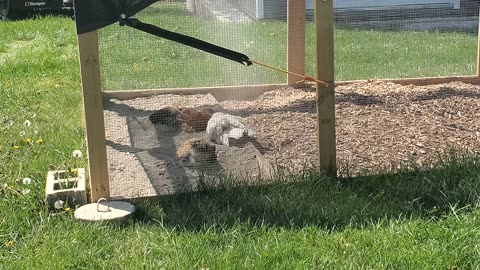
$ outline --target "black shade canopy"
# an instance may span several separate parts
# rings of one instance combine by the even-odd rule
[[[77,33],[80,34],[96,30],[117,22],[120,20],[120,16],[124,13],[127,18],[132,16],[152,4],[159,0],[75,0],[74,3],[76,24],[77,28]]]
[[[81,34],[99,29],[114,23],[118,22],[122,25],[126,25],[147,33],[179,43],[188,46],[246,65],[251,65],[252,63],[246,55],[188,36],[172,32],[150,24],[144,23],[137,19],[131,17],[138,12],[159,0],[74,0],[75,16],[77,29],[77,33]]]

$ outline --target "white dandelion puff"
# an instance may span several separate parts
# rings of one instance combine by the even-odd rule
[[[58,88],[61,86],[59,84],[55,84],[55,88],[59,89]]]
[[[60,200],[58,200],[54,202],[54,208],[57,209],[63,209],[64,205],[64,201]]]
[[[27,178],[23,178],[22,183],[26,185],[27,185],[31,184],[32,180],[31,178],[25,177]]]
[[[23,189],[22,192],[23,195],[26,195],[30,193],[30,189]]]
[[[72,152],[72,156],[77,158],[81,158],[83,154],[82,153],[80,150],[75,150]]]
[[[25,127],[30,127],[31,125],[31,121],[27,120],[24,122]]]
[[[25,131],[22,131],[18,134],[23,137],[24,135],[25,137]]]
[[[36,135],[38,135],[39,131],[37,130],[35,130],[34,133]]]

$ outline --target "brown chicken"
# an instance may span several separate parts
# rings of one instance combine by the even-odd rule
[[[206,130],[207,125],[208,121],[216,110],[209,108],[184,108],[166,107],[155,112],[149,116],[149,120],[154,124],[162,124],[174,127],[180,127],[184,131],[188,133],[201,132]]]
[[[216,161],[217,158],[216,153],[216,147],[212,144],[203,139],[198,139],[195,138],[184,141],[176,151],[176,158],[182,162],[186,166],[195,166],[195,167],[208,165]]]
[[[165,107],[153,113],[149,116],[149,120],[150,120],[152,124],[156,125],[157,124],[161,124],[170,126],[174,127],[179,126],[179,124],[178,117],[181,113],[179,109],[174,107]]]

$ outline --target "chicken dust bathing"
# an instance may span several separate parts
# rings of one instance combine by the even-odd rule
[[[266,92],[254,100],[218,102],[212,95],[162,95],[126,100],[106,100],[104,106],[111,196],[129,198],[163,195],[197,189],[200,179],[211,178],[220,181],[231,174],[242,180],[272,177],[278,169],[298,171],[317,163],[317,136],[315,94],[314,88],[304,89],[284,88]],[[336,86],[336,117],[337,151],[339,173],[352,175],[377,173],[395,169],[399,166],[428,166],[440,153],[454,149],[480,153],[480,86],[461,83],[453,83],[423,86],[402,85],[375,81]]]

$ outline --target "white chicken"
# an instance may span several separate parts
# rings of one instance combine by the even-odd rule
[[[246,135],[246,136],[253,137],[255,136],[255,132],[244,124],[241,117],[231,115],[225,113],[217,112],[212,115],[207,124],[205,139],[208,141],[212,141],[218,144],[229,146],[229,139],[239,139]]]

